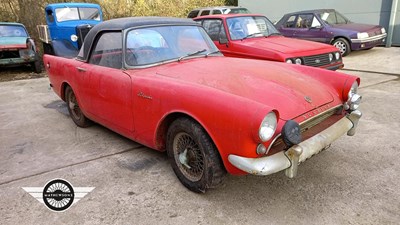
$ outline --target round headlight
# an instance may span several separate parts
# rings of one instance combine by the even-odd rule
[[[71,41],[76,42],[78,39],[77,35],[73,34],[74,35],[71,35],[70,39],[71,37]]]
[[[340,59],[340,54],[341,53],[337,52],[335,54],[335,59],[338,60]]]
[[[354,94],[357,94],[358,90],[358,85],[357,81],[354,81],[349,91],[348,95],[348,99],[351,99]]]
[[[329,55],[329,61],[331,62],[333,59],[333,54],[331,52]]]
[[[350,110],[353,111],[357,109],[358,109],[359,105],[360,105],[362,97],[360,95],[356,94],[355,94],[349,99],[350,105]]]
[[[261,141],[265,142],[271,139],[275,132],[277,125],[277,117],[275,113],[276,112],[271,111],[264,117],[259,128],[259,137],[261,140]]]
[[[288,59],[284,62],[291,64],[293,64],[293,61],[290,59]]]
[[[302,64],[302,60],[300,58],[296,58],[295,60],[295,64]]]

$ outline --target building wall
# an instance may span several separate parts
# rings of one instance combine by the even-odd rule
[[[374,24],[378,24],[384,27],[388,30],[390,16],[392,4],[392,0],[313,0],[239,0],[238,5],[247,8],[252,12],[266,15],[272,22],[278,21],[283,15],[290,12],[313,9],[328,8],[335,9],[352,21],[361,23]],[[393,45],[400,45],[400,6],[398,5],[394,32],[392,38]]]

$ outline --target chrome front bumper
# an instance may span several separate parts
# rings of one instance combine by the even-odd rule
[[[239,169],[251,174],[258,175],[269,175],[284,170],[286,175],[291,178],[295,177],[297,173],[298,165],[314,155],[327,148],[333,142],[341,136],[347,133],[350,136],[354,135],[358,124],[358,122],[362,115],[360,111],[356,110],[326,129],[310,138],[292,147],[286,151],[282,151],[273,155],[259,158],[247,158],[235,155],[229,155],[228,158],[229,162]]]

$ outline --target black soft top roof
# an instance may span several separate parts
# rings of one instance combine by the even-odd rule
[[[160,25],[189,25],[202,26],[190,19],[177,18],[165,17],[127,17],[125,18],[113,19],[106,21],[100,23],[96,25],[90,30],[85,38],[83,48],[83,55],[77,57],[82,60],[87,61],[88,55],[95,38],[97,34],[103,31],[121,31],[130,28],[149,26]]]

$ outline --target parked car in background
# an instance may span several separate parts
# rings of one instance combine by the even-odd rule
[[[331,71],[295,65],[265,61],[224,57],[213,43],[202,26],[188,19],[144,17],[109,19],[97,25],[90,30],[77,57],[72,59],[45,54],[43,58],[52,88],[67,104],[70,116],[77,126],[86,127],[91,120],[144,145],[160,151],[167,151],[170,162],[175,173],[184,186],[195,192],[203,192],[221,183],[226,172],[237,175],[242,174],[267,175],[285,170],[288,177],[295,177],[298,164],[328,147],[336,139],[343,135],[354,135],[361,113],[358,108],[362,97],[356,93],[360,82],[358,77]]]
[[[237,14],[241,13],[244,14],[249,13],[251,12],[247,9],[242,7],[230,6],[222,6],[218,7],[211,7],[199,8],[195,9],[190,12],[189,13],[187,17],[190,18],[195,18],[201,16],[211,15],[222,14]]]
[[[48,4],[45,8],[44,13],[47,25],[38,25],[39,37],[43,44],[44,53],[71,58],[76,57],[86,35],[93,26],[103,21],[103,14],[100,5],[89,3],[78,3],[71,2],[67,3],[60,3]]]
[[[298,64],[336,70],[343,67],[342,58],[338,50],[334,47],[329,45],[284,37],[265,16],[254,14],[230,14],[228,15],[214,15],[195,18],[194,21],[198,22],[203,25],[209,35],[216,45],[225,56],[233,57],[259,59],[283,62],[294,64]]]
[[[24,25],[19,23],[0,22],[0,66],[30,65],[35,73],[40,73],[42,70],[40,59],[34,42],[30,37]]]
[[[314,41],[331,44],[338,48],[343,56],[347,55],[352,51],[364,49],[370,49],[376,46],[384,43],[387,35],[385,30],[382,26],[376,25],[370,25],[351,22],[350,20],[333,9],[320,9],[316,10],[312,10],[289,13],[283,16],[276,24],[277,29],[285,36],[288,37]]]

